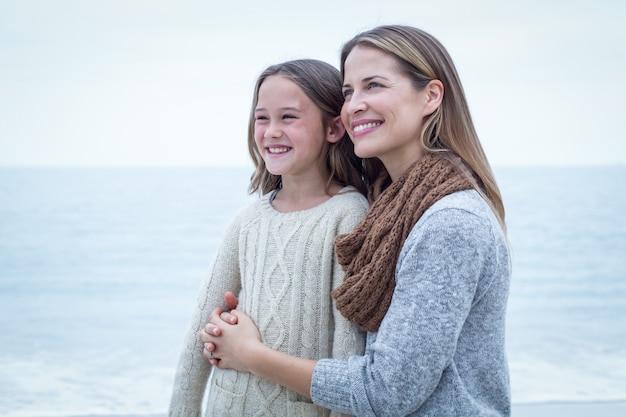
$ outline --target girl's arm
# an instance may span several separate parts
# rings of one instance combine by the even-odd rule
[[[170,402],[168,415],[172,416],[195,415],[201,415],[202,403],[212,365],[203,358],[203,345],[198,339],[197,335],[207,322],[210,314],[216,305],[223,305],[222,298],[225,291],[238,292],[240,287],[240,274],[237,266],[239,225],[236,218],[231,221],[226,230],[203,283],[198,292],[197,299],[191,320],[187,330],[176,370]]]
[[[255,324],[249,317],[239,310],[223,313],[221,309],[217,309],[212,312],[209,322],[199,334],[200,341],[211,345],[213,356],[212,363],[219,368],[229,368],[244,372],[252,373],[260,377],[284,386],[289,389],[310,398],[311,380],[317,361],[295,357],[269,348],[262,343],[259,332]],[[207,348],[204,355],[210,357]],[[236,324],[231,324],[236,316]]]

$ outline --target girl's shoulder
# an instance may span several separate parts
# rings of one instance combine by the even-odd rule
[[[270,201],[272,192],[262,196],[236,211],[231,221],[235,223],[242,223],[255,222],[261,217],[268,219],[276,219],[276,221],[298,221],[303,218],[324,217],[330,216],[340,218],[350,216],[362,217],[369,208],[368,200],[352,186],[346,186],[326,201],[316,206],[305,210],[290,212],[280,212],[274,209]]]
[[[235,224],[247,221],[251,218],[256,218],[261,213],[268,210],[268,207],[272,207],[269,202],[270,194],[269,192],[268,194],[260,196],[260,197],[250,201],[250,202],[243,206],[238,208],[231,217],[230,223]]]
[[[347,186],[343,188],[328,201],[329,205],[334,207],[332,208],[344,211],[356,210],[366,212],[369,208],[369,204],[367,198],[362,194],[353,186]]]

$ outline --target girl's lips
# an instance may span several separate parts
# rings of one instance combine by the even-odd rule
[[[284,146],[273,146],[269,147],[266,147],[267,150],[269,154],[280,154],[288,152],[291,148]]]

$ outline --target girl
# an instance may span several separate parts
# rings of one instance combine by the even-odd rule
[[[303,359],[277,352],[260,342],[254,323],[239,309],[226,313],[216,310],[201,335],[219,368],[233,368],[275,381],[312,398],[314,403],[357,416],[510,416],[510,389],[505,347],[505,317],[511,270],[501,196],[476,133],[457,72],[445,48],[429,34],[408,26],[382,26],[356,36],[343,47],[341,60],[345,101],[341,116],[360,158],[377,158],[385,167],[371,174],[374,179],[370,192],[373,207],[351,233],[337,238],[336,251],[347,274],[343,284],[332,293],[338,308],[346,318],[368,331],[365,354],[344,359]],[[238,324],[230,325],[232,316],[238,318]]]
[[[248,146],[256,168],[250,184],[250,193],[261,191],[263,197],[237,213],[226,230],[209,273],[200,291],[197,307],[180,357],[169,412],[170,416],[201,416],[201,404],[211,369],[211,363],[203,358],[203,345],[198,339],[198,333],[204,326],[213,307],[220,304],[224,293],[228,291],[238,294],[240,308],[258,324],[263,342],[280,352],[313,360],[329,357],[345,358],[363,351],[364,341],[362,333],[338,313],[332,303],[330,292],[343,281],[343,272],[335,257],[333,242],[335,235],[349,232],[367,211],[366,188],[360,173],[361,161],[355,155],[340,118],[342,102],[340,72],[330,65],[316,60],[296,60],[268,67],[259,77],[255,87],[249,124]],[[246,416],[251,415],[300,416],[329,416],[331,411],[312,404],[307,397],[256,376],[232,370],[214,369],[208,392],[206,416]]]

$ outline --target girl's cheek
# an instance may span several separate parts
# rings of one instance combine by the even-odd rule
[[[254,139],[258,147],[262,145],[262,143],[264,135],[264,129],[256,128],[255,127],[254,135]]]

